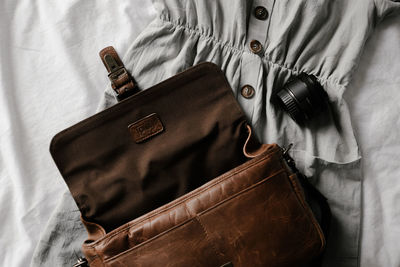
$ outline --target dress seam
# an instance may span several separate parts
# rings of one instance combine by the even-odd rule
[[[182,28],[188,32],[198,35],[201,39],[206,40],[210,40],[222,47],[226,48],[234,53],[240,54],[247,53],[255,57],[260,58],[264,61],[270,64],[278,67],[282,69],[288,70],[295,73],[300,73],[296,68],[288,68],[283,65],[270,60],[266,55],[261,56],[253,54],[252,52],[236,47],[232,44],[220,41],[214,36],[205,34],[198,29],[192,27],[188,24],[182,24],[177,21],[169,19],[166,15],[162,15],[157,18],[163,22],[171,24],[175,28]],[[346,86],[347,85],[339,83],[337,79],[333,78],[324,78],[319,75],[314,74],[309,70],[305,70],[306,73],[314,75],[318,80],[325,83],[329,83],[333,85],[338,86],[342,94]]]
[[[216,37],[211,35],[207,35],[198,30],[198,29],[190,27],[190,25],[186,24],[182,24],[176,21],[170,20],[165,17],[159,17],[160,20],[167,23],[170,23],[173,27],[178,28],[182,28],[190,33],[194,33],[198,35],[203,39],[207,39],[211,40],[219,45],[234,51],[236,53],[241,53],[245,52],[245,51],[237,47],[236,47],[232,44],[220,41]]]

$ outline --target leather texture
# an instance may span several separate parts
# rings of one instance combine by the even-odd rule
[[[265,145],[261,154],[177,199],[106,234],[100,227],[94,228],[83,220],[84,224],[88,226],[89,238],[83,246],[83,251],[91,267],[104,266],[197,266],[218,267],[230,262],[234,266],[304,266],[321,253],[326,245],[323,233],[305,200],[302,188],[296,176],[285,164],[280,146],[274,145]]]
[[[57,134],[51,142],[50,151],[56,164],[69,188],[80,210],[84,220],[100,225],[107,232],[148,212],[159,207],[196,188],[227,171],[243,163],[247,160],[242,150],[248,134],[245,116],[239,106],[228,83],[220,69],[212,63],[202,63],[144,91],[140,92],[101,112]],[[137,126],[132,135],[132,124]]]

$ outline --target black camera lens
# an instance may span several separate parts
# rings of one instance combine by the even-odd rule
[[[277,98],[278,102],[283,108],[297,123],[302,124],[314,117],[318,114],[325,108],[327,96],[324,90],[317,80],[314,76],[303,73],[287,82],[280,91],[277,92]]]

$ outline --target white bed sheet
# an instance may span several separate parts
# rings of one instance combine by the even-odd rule
[[[82,1],[48,1],[9,0],[0,2],[0,169],[0,266],[29,266],[34,249],[49,218],[66,187],[49,153],[49,144],[52,137],[61,130],[94,113],[103,95],[103,91],[109,83],[105,69],[98,55],[98,51],[108,45],[114,45],[119,52],[123,53],[152,18],[154,11],[150,1],[135,0],[103,1],[88,0]]]
[[[137,0],[109,1],[49,1],[8,0],[0,2],[0,182],[0,252],[0,266],[29,266],[34,249],[49,218],[66,187],[48,152],[50,138],[59,131],[94,113],[100,101],[105,86],[108,82],[105,71],[97,55],[99,50],[108,45],[114,45],[121,55],[155,15],[150,1]],[[400,152],[400,52],[400,18],[389,18],[379,27],[367,45],[354,80],[346,94],[363,157],[363,217],[361,239],[361,266],[400,266],[400,255],[397,243],[400,238],[400,168],[399,164]]]

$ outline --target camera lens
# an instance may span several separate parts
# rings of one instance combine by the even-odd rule
[[[314,76],[303,73],[298,76],[288,81],[281,90],[277,92],[277,98],[278,102],[283,108],[297,123],[302,124],[319,114],[326,106],[326,99],[327,97],[325,91]]]

